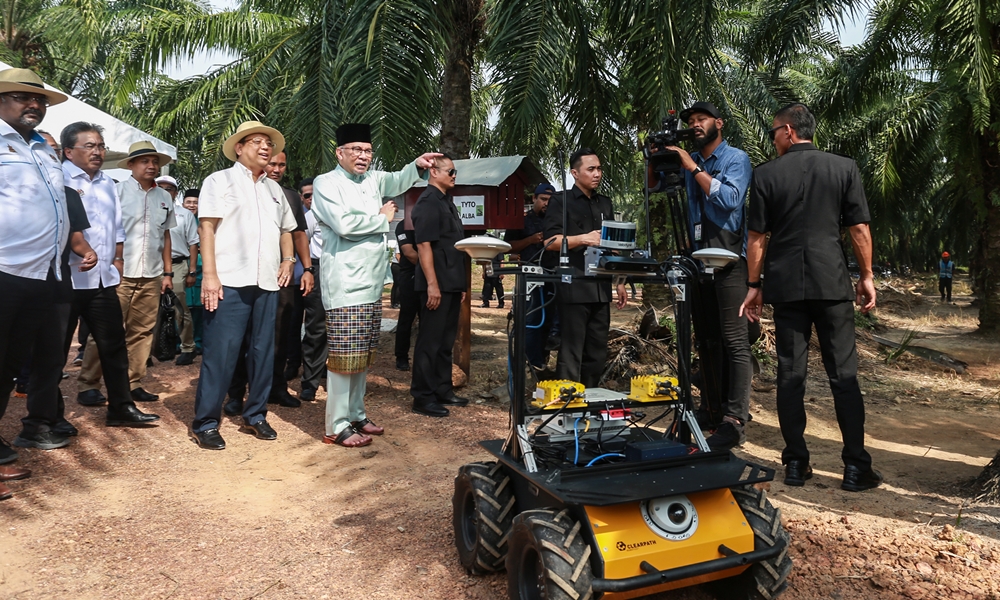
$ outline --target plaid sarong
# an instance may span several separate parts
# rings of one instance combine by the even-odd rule
[[[379,340],[382,316],[382,300],[373,303],[342,307],[326,311],[326,317],[328,344],[328,354],[327,369],[333,372],[343,374],[354,374],[363,372],[373,363]]]

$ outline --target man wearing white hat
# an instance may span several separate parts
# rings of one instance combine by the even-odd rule
[[[294,262],[292,236],[296,223],[284,193],[278,184],[266,176],[265,169],[272,155],[284,149],[284,138],[279,131],[255,121],[243,122],[223,144],[223,154],[235,163],[231,168],[210,174],[201,187],[198,212],[203,276],[201,291],[204,308],[203,355],[196,397],[192,437],[204,449],[223,450],[225,446],[219,427],[226,392],[233,375],[243,339],[249,328],[250,342],[246,360],[249,383],[248,397],[243,406],[241,430],[264,440],[274,440],[278,436],[266,421],[268,397],[271,389],[275,339],[275,320],[279,288],[291,280]]]
[[[160,294],[172,287],[172,272],[167,269],[170,264],[171,250],[170,229],[176,225],[172,200],[169,194],[154,183],[160,167],[173,161],[168,155],[159,153],[150,141],[139,141],[130,146],[128,155],[117,164],[118,168],[132,170],[132,176],[116,185],[120,204],[125,237],[122,256],[114,259],[123,261],[122,280],[117,290],[123,313],[129,362],[129,376],[132,399],[138,402],[157,401],[159,397],[143,389],[141,379],[145,376],[147,361],[150,355],[158,311]],[[95,387],[103,374],[93,346],[88,344],[79,379],[86,388]]]
[[[194,331],[191,313],[186,304],[186,290],[196,284],[196,277],[199,239],[197,217],[177,200],[178,186],[176,179],[168,175],[156,178],[155,183],[169,193],[174,202],[176,225],[170,230],[171,246],[171,264],[169,270],[173,273],[172,284],[178,301],[175,310],[181,341],[181,353],[174,363],[181,366],[192,364],[195,353]]]
[[[367,418],[364,405],[367,371],[373,360],[379,337],[382,307],[381,296],[390,260],[390,250],[385,240],[396,209],[394,202],[382,203],[382,198],[400,195],[423,177],[440,154],[426,153],[398,172],[390,173],[368,170],[373,156],[370,127],[366,124],[344,124],[336,130],[338,168],[315,178],[312,210],[316,211],[323,243],[320,263],[323,303],[326,310],[329,348],[325,442],[348,447],[359,447],[372,443],[371,435],[381,435],[384,431]]]
[[[0,369],[0,419],[4,413],[14,385],[13,380],[32,348],[32,342],[47,324],[58,320],[56,301],[57,280],[61,279],[60,259],[69,237],[69,220],[60,161],[50,146],[35,130],[45,116],[47,106],[65,101],[66,95],[46,89],[38,76],[26,69],[7,69],[0,72],[0,218]],[[44,388],[49,391],[41,398],[52,398],[53,402],[36,404],[51,415],[36,414],[38,423],[55,422],[56,398],[61,369],[57,359],[53,364],[34,364],[28,392]],[[65,446],[69,439],[41,425],[32,431],[21,431],[18,445],[49,449]],[[30,471],[0,466],[0,482],[27,477]],[[18,454],[0,438],[0,465],[16,460]],[[10,490],[0,483],[0,500],[10,497]]]

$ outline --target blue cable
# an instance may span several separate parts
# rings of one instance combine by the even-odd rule
[[[573,463],[576,465],[578,464],[579,452],[579,441],[578,422],[583,417],[579,417],[575,420],[574,427],[575,449],[575,454]]]
[[[589,462],[585,467],[590,467],[596,462],[602,459],[610,457],[620,457],[624,458],[625,456],[624,454],[616,453],[609,453],[603,454],[598,456]]]
[[[526,323],[525,326],[528,329],[539,329],[544,325],[545,321],[545,309],[544,307],[545,303],[544,292],[542,287],[537,288],[539,293],[540,297],[541,304],[539,308],[541,311],[541,319],[538,324],[533,326]]]

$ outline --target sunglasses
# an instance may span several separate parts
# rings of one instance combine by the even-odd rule
[[[453,177],[457,176],[457,172],[458,172],[456,168],[452,168],[446,172],[448,176]],[[431,167],[437,170],[442,170],[442,169],[435,167]]]
[[[784,128],[788,124],[783,124],[768,130],[767,134],[771,142],[775,141],[776,132]]]

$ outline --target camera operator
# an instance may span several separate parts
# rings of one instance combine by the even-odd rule
[[[573,281],[569,284],[559,282],[557,289],[557,300],[560,318],[561,342],[557,364],[558,378],[582,383],[586,387],[596,387],[605,367],[612,295],[610,280],[584,277],[584,255],[588,246],[599,246],[602,221],[613,218],[613,206],[609,197],[596,193],[602,177],[601,161],[595,152],[588,148],[581,148],[570,156],[571,174],[576,182],[572,188],[552,197],[544,219],[544,233],[549,260],[558,255],[564,232],[569,251],[569,263],[573,270]],[[622,283],[617,289],[618,299],[616,305],[620,310],[627,305],[626,287]],[[567,209],[567,227],[563,232],[563,204]]]
[[[690,220],[688,231],[695,249],[721,248],[739,255],[740,259],[715,272],[713,281],[702,287],[702,293],[713,294],[718,308],[721,335],[728,362],[728,387],[722,408],[723,417],[716,430],[707,440],[713,450],[728,449],[742,444],[745,439],[744,428],[748,415],[752,368],[747,318],[740,316],[740,308],[748,287],[747,282],[745,200],[752,173],[751,163],[746,153],[729,145],[721,136],[724,123],[717,108],[709,102],[697,102],[681,113],[679,118],[694,130],[694,145],[698,151],[692,155],[675,145],[666,148],[679,154],[685,174]]]

